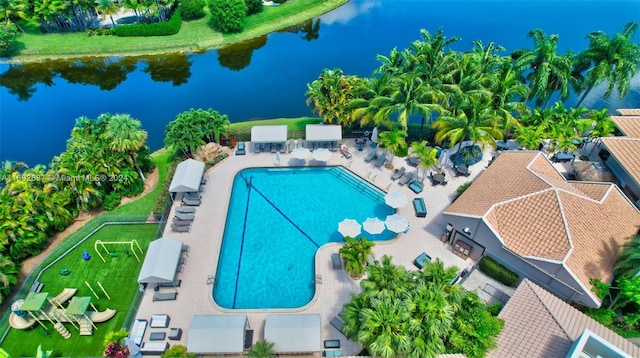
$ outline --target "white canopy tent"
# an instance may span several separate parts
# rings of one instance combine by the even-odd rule
[[[288,131],[288,125],[272,125],[270,126],[253,126],[251,130],[251,143],[283,143],[287,141]]]
[[[205,167],[205,163],[192,159],[188,159],[177,165],[177,166],[169,188],[170,193],[187,192],[197,192],[201,182]]]
[[[182,241],[166,237],[163,237],[151,242],[143,263],[138,279],[138,283],[152,283],[173,282],[183,245]]]
[[[342,140],[342,126],[338,125],[316,124],[306,124],[306,130],[305,137],[308,142],[336,142]]]
[[[195,315],[192,319],[191,323],[188,329],[187,340],[187,350],[192,353],[203,354],[207,353],[228,354],[242,354],[244,349],[245,330],[248,324],[247,315]]]
[[[264,331],[264,339],[275,344],[274,351],[280,353],[298,353],[321,352],[321,320],[319,314],[272,314],[267,316]]]

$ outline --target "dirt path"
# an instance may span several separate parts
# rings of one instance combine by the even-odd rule
[[[22,267],[17,277],[18,281],[14,291],[11,296],[5,298],[4,304],[0,307],[0,311],[4,311],[6,303],[12,303],[18,288],[22,285],[35,266],[39,263],[55,249],[61,242],[83,226],[92,219],[106,212],[101,209],[94,209],[86,212],[81,212],[72,224],[63,231],[55,234],[47,240],[47,247],[41,253],[36,256],[31,257],[27,259],[22,263]],[[149,193],[157,186],[159,177],[157,168],[146,176],[145,184],[143,192],[138,196],[131,198],[122,198],[121,205],[129,203]]]

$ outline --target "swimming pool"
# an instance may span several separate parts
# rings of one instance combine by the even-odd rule
[[[344,242],[337,230],[338,223],[346,218],[353,218],[360,222],[369,217],[377,217],[383,220],[395,211],[384,203],[384,193],[342,167],[305,167],[301,168],[259,168],[245,169],[237,174],[234,181],[219,258],[213,294],[215,302],[223,308],[237,309],[298,308],[310,302],[315,292],[315,281],[314,257],[318,248],[329,242]],[[376,241],[391,239],[395,234],[387,230],[377,236],[363,232],[363,236]]]

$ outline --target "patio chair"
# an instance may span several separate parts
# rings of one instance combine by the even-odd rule
[[[151,355],[160,355],[166,351],[170,346],[171,345],[167,342],[144,342],[141,348],[140,349],[140,353],[144,355],[146,354]]]
[[[185,198],[193,200],[197,200],[201,199],[201,197],[199,193],[193,192],[187,192],[183,193],[183,198]]]
[[[342,333],[342,332],[344,325],[343,321],[337,316],[336,316],[331,319],[330,324],[340,332]]]
[[[341,269],[342,267],[342,263],[340,257],[338,253],[332,253],[331,256],[332,261],[333,265],[333,269]]]
[[[241,141],[237,143],[236,155],[245,155],[245,142],[243,141]]]
[[[175,213],[175,218],[176,218],[182,221],[192,221],[195,219],[195,215],[191,214]]]
[[[182,201],[183,204],[187,206],[199,206],[201,202],[200,199],[195,199],[183,198]]]
[[[427,263],[431,261],[431,257],[424,252],[423,251],[414,261],[414,266],[415,266],[419,269],[423,269],[426,264]]]
[[[259,143],[255,143],[254,146],[254,151],[255,153],[259,153],[261,151],[261,147]]]
[[[399,185],[405,185],[412,181],[414,178],[414,174],[411,172],[407,172],[404,177],[402,177],[399,181]]]
[[[352,157],[351,153],[348,150],[345,145],[345,147],[344,147],[340,149],[340,153],[347,159],[351,159]]]
[[[165,328],[169,326],[170,318],[168,315],[164,314],[152,314],[151,317],[149,324],[149,327],[154,328]]]
[[[374,149],[370,151],[364,159],[365,162],[369,162],[371,161],[377,157],[377,153],[375,149]]]
[[[171,225],[171,228],[173,232],[183,233],[187,233],[190,232],[190,225],[176,225],[175,223]]]
[[[423,191],[423,187],[417,180],[413,180],[415,181],[410,182],[409,187],[414,193],[418,194],[422,192]]]
[[[401,169],[396,169],[391,177],[392,180],[396,180],[403,176],[405,174],[406,170],[406,168],[404,167],[399,168]]]
[[[288,142],[288,151],[286,152],[290,153],[294,148],[294,141],[293,139],[289,139]]]
[[[261,151],[264,152],[270,152],[271,148],[271,144],[270,143],[266,143],[261,146]]]
[[[172,224],[176,226],[189,226],[191,225],[193,221],[189,220],[182,220],[174,216]]]
[[[280,151],[279,147],[282,145],[278,144],[271,144],[271,153],[275,153],[276,151]]]
[[[174,210],[178,213],[189,214],[194,214],[195,212],[195,208],[193,207],[181,207],[177,206]]]
[[[377,159],[375,165],[377,167],[381,167],[385,162],[387,158],[387,155],[384,151]]]
[[[148,322],[146,320],[140,319],[136,319],[130,331],[130,335],[129,336],[132,341],[139,346],[142,344],[143,337],[147,327]]]

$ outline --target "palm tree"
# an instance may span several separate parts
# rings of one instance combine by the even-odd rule
[[[342,124],[344,126],[350,126],[355,119],[352,114],[351,101],[358,97],[362,80],[355,76],[345,76],[342,70],[338,69],[324,69],[319,77],[310,84],[307,83],[306,102],[311,108],[313,113],[316,113],[322,116],[326,122]]]
[[[256,342],[251,348],[248,353],[249,358],[269,358],[273,357],[273,351],[275,344],[265,340]]]
[[[28,4],[23,0],[0,0],[0,19],[4,19],[6,24],[13,23],[21,32],[25,31],[19,26],[18,22],[21,18],[23,20],[27,18]]]
[[[543,143],[544,137],[544,132],[542,127],[536,126],[521,126],[516,132],[516,140],[519,144],[521,146],[530,150],[538,150]]]
[[[618,262],[616,265],[616,271],[618,275],[631,279],[639,275],[640,273],[640,235],[634,235],[625,243],[618,257]]]
[[[379,265],[371,265],[366,268],[367,274],[367,278],[361,282],[362,292],[368,296],[380,298],[400,298],[404,293],[404,289],[411,278],[408,272],[404,267],[393,265],[391,261],[393,258],[384,254]]]
[[[19,271],[19,267],[8,257],[0,254],[0,304],[2,303],[4,296],[8,295],[10,291],[10,286],[17,284],[17,275]]]
[[[357,238],[345,237],[346,243],[338,250],[345,262],[345,270],[350,273],[351,278],[356,279],[361,278],[365,271],[365,266],[367,261],[367,257],[371,254],[371,250],[374,244],[363,237]]]
[[[210,141],[214,141],[219,142],[221,135],[227,135],[230,122],[227,115],[223,115],[216,111],[209,108],[205,113],[207,114],[206,118],[203,124],[203,134],[208,137]]]
[[[394,126],[392,126],[391,131],[386,131],[379,134],[378,142],[382,148],[386,148],[390,155],[392,156],[400,150],[400,148],[405,148],[406,144],[405,140],[406,132],[402,130],[400,130]],[[392,158],[387,161],[391,162]]]
[[[96,9],[98,12],[109,16],[111,20],[114,27],[117,27],[116,23],[113,18],[113,15],[118,13],[120,9],[120,7],[116,4],[114,0],[97,0],[96,3]]]
[[[640,45],[633,42],[633,38],[638,28],[638,22],[629,22],[617,33],[611,38],[602,31],[593,32],[585,36],[590,40],[589,48],[579,54],[577,59],[578,67],[588,67],[583,83],[584,93],[575,107],[579,107],[592,89],[600,83],[607,82],[607,89],[604,94],[604,98],[609,98],[616,88],[621,99],[630,92],[630,81],[636,73],[640,64]]]
[[[515,68],[523,74],[527,73],[526,78],[529,82],[529,87],[530,91],[528,99],[531,100],[535,99],[538,106],[547,105],[552,96],[555,92],[559,92],[560,100],[565,101],[569,96],[569,85],[577,87],[578,83],[576,78],[573,75],[573,53],[567,52],[563,55],[557,55],[557,44],[559,39],[558,35],[554,34],[547,37],[545,33],[540,29],[534,29],[528,33],[528,37],[534,41],[534,50],[528,50],[521,49],[514,52],[512,56],[515,60]]]
[[[387,298],[371,298],[369,307],[363,309],[360,314],[361,322],[361,329],[358,333],[357,338],[368,350],[371,355],[386,358],[402,356],[410,350],[412,333],[408,326],[410,314],[410,309],[406,301],[397,299]]]
[[[418,168],[422,168],[423,174],[420,181],[424,181],[426,177],[428,169],[432,167],[438,163],[437,154],[437,149],[432,147],[428,146],[426,140],[421,142],[414,142],[411,146],[413,150],[412,155],[418,158]]]
[[[147,138],[147,132],[141,129],[141,125],[140,121],[133,119],[127,114],[119,114],[112,116],[109,114],[103,114],[100,116],[105,116],[108,121],[104,132],[103,137],[109,144],[110,149],[116,152],[127,153],[130,163],[134,165],[143,181],[146,179],[136,161],[137,152],[144,146]]]

